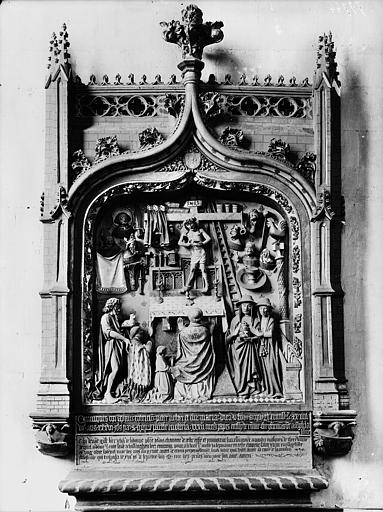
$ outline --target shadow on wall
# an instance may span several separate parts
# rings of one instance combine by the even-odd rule
[[[365,283],[367,259],[367,180],[369,160],[368,131],[369,125],[367,108],[360,79],[361,74],[355,67],[347,52],[345,52],[343,72],[340,72],[341,88],[341,113],[340,126],[341,148],[341,166],[340,173],[342,194],[344,198],[345,222],[341,231],[341,253],[337,255],[340,259],[337,270],[341,272],[341,283],[344,294],[343,308],[344,328],[344,355],[345,375],[350,396],[350,409],[355,409],[358,414],[354,441],[350,453],[342,458],[342,462],[350,462],[350,475],[344,475],[345,479],[353,475],[351,465],[371,462],[371,453],[376,447],[376,442],[369,431],[370,413],[368,396],[371,391],[368,386],[368,375],[367,356],[368,344],[367,335]],[[315,465],[331,481],[329,489],[312,498],[315,506],[347,506],[347,497],[334,478],[334,460],[315,456]],[[343,346],[334,354],[334,358],[342,358]],[[342,325],[338,325],[337,335],[342,336]],[[339,311],[334,311],[334,318],[338,318]]]
[[[368,349],[366,300],[364,283],[367,269],[367,221],[368,183],[366,179],[369,173],[369,124],[367,108],[360,78],[361,74],[350,61],[350,56],[345,52],[345,68],[347,72],[342,90],[342,114],[341,118],[342,152],[342,187],[345,200],[345,223],[342,242],[342,282],[345,293],[344,309],[345,327],[345,356],[346,376],[350,393],[350,408],[358,411],[356,434],[350,458],[359,462],[371,461],[370,455],[374,448],[374,440],[368,430],[370,422],[369,399],[370,392],[368,378],[367,353]]]

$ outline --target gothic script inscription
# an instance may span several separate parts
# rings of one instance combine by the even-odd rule
[[[151,466],[162,466],[167,464],[191,467],[212,467],[223,462],[227,468],[231,466],[238,468],[252,466],[258,469],[282,468],[291,469],[311,468],[311,441],[310,416],[308,412],[295,411],[271,412],[261,412],[144,413],[103,415],[80,415],[76,417],[76,462],[80,465],[122,465],[140,467]]]

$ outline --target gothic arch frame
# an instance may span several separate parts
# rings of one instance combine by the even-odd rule
[[[53,38],[46,91],[47,97],[47,148],[45,186],[41,204],[41,220],[44,225],[44,284],[41,292],[43,321],[41,378],[36,411],[31,414],[37,434],[40,451],[63,457],[71,451],[70,436],[73,415],[81,413],[89,405],[76,394],[79,377],[93,356],[86,339],[91,296],[91,243],[97,209],[118,194],[132,195],[136,192],[186,191],[189,184],[193,183],[202,189],[247,194],[257,197],[267,196],[288,219],[292,266],[297,269],[290,274],[292,293],[300,293],[300,302],[289,319],[295,323],[296,315],[303,314],[303,323],[296,332],[304,345],[308,364],[305,368],[305,397],[300,406],[311,413],[314,430],[313,443],[319,453],[347,454],[351,447],[356,413],[350,409],[342,359],[342,294],[337,256],[340,246],[342,207],[340,184],[339,125],[340,89],[331,34],[320,37],[316,70],[312,87],[306,79],[299,87],[292,78],[281,96],[283,77],[273,86],[267,76],[263,87],[255,77],[251,87],[243,74],[237,87],[232,85],[230,76],[219,86],[214,77],[206,84],[201,83],[202,47],[195,53],[194,43],[186,50],[182,42],[183,59],[178,66],[182,73],[182,85],[176,85],[175,78],[167,88],[158,77],[151,86],[144,79],[137,87],[131,77],[128,87],[123,85],[117,75],[114,89],[107,76],[98,87],[93,76],[87,86],[73,76],[67,50],[68,36],[64,26],[61,41]],[[157,140],[136,151],[121,153],[115,136],[105,156],[99,153],[92,166],[81,149],[70,167],[69,159],[74,122],[72,105],[81,95],[114,94],[156,94],[176,93],[182,98],[173,132],[164,140]],[[283,147],[267,151],[252,151],[220,141],[210,126],[202,95],[211,91],[210,108],[219,110],[221,99],[238,96],[273,98],[277,116],[285,116],[278,109],[288,94],[293,98],[289,105],[297,105],[297,98],[310,98],[313,104],[313,143],[316,155],[307,154],[294,165],[287,159]],[[62,490],[77,495],[88,492],[75,479],[62,483]],[[304,488],[306,493],[326,487],[328,482],[309,476]],[[219,40],[205,41],[207,25],[213,39],[220,35],[220,28],[201,22],[203,46]],[[51,426],[61,442],[56,443],[50,433],[50,447],[45,438]],[[254,479],[252,490],[265,491],[275,489],[263,484],[258,488]],[[334,311],[341,320],[336,327],[333,321]],[[170,42],[174,42],[165,29],[164,36]],[[187,153],[193,153],[191,161],[186,158]],[[294,480],[291,489],[300,485]],[[91,492],[99,492],[97,484]]]

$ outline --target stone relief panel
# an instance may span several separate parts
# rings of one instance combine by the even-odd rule
[[[242,189],[255,189],[259,194],[238,194],[240,183],[219,182],[209,178],[209,187],[216,188],[217,194],[212,194],[195,185],[187,195],[182,190],[184,179],[178,185],[181,190],[176,195],[169,193],[169,183],[133,184],[119,186],[98,198],[89,212],[85,224],[83,300],[83,360],[84,404],[115,404],[122,407],[132,404],[221,402],[298,403],[304,401],[304,335],[301,290],[302,279],[300,226],[294,208],[285,197],[267,187],[244,183]],[[154,201],[150,193],[137,200],[137,192],[165,192]],[[238,191],[229,198],[221,191],[232,187]],[[196,175],[194,181],[202,183],[206,178]]]

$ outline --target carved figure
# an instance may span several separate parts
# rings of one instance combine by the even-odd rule
[[[105,235],[101,236],[101,246],[98,250],[103,254],[97,253],[97,290],[101,293],[110,293],[119,294],[138,289],[138,281],[144,279],[144,264],[141,260],[144,253],[144,248],[138,230],[136,232],[131,224],[131,217],[125,212],[119,212],[114,219],[115,226],[112,231],[112,235]]]
[[[252,297],[248,295],[244,295],[242,299],[238,302],[239,310],[231,322],[229,329],[226,334],[226,345],[228,369],[238,396],[248,397],[251,394],[257,394],[261,393],[261,367],[258,350],[257,339],[255,332],[256,304]]]
[[[280,398],[283,396],[282,385],[282,376],[278,342],[276,335],[276,328],[274,319],[271,315],[271,304],[269,298],[262,298],[257,302],[259,316],[254,328],[255,335],[259,338],[259,359],[261,364],[263,387],[263,392],[267,397]]]
[[[129,356],[129,368],[128,387],[131,399],[134,400],[141,401],[145,396],[151,385],[151,380],[152,376],[151,369],[150,353],[152,348],[152,341],[148,338],[147,333],[138,325],[136,325],[130,329]]]
[[[248,231],[252,238],[255,237],[257,238],[262,236],[264,224],[264,210],[262,206],[258,209],[254,208],[248,214]]]
[[[125,241],[124,242],[123,246],[120,248],[124,249],[126,240],[128,239],[133,232],[133,228],[131,224],[131,217],[125,212],[120,212],[115,216],[114,221],[115,227],[112,232],[113,237],[117,238],[117,244],[121,240]]]
[[[269,235],[275,240],[280,240],[284,238],[286,233],[286,222],[284,219],[280,220],[280,221],[277,226],[276,221],[271,217],[268,217],[266,221],[266,224],[269,230]]]
[[[215,361],[215,356],[210,332],[208,328],[202,324],[203,312],[197,308],[193,308],[189,314],[189,325],[180,329],[178,337],[177,357],[174,365],[171,369],[171,373],[176,380],[174,392],[174,400],[207,400],[211,398],[215,383],[214,367]]]
[[[118,317],[120,313],[120,300],[116,298],[111,298],[106,301],[100,323],[98,354],[98,367],[96,385],[96,390],[93,396],[96,400],[104,398],[106,402],[111,403],[116,402],[116,396],[119,392],[117,379],[118,375],[122,376],[126,374],[127,348],[129,341],[122,333],[120,327]]]
[[[275,260],[271,253],[269,249],[265,248],[261,253],[260,258],[260,267],[263,269],[268,270],[272,270],[275,266]]]
[[[192,216],[192,218],[185,220],[183,224],[183,229],[178,244],[191,250],[191,254],[190,271],[186,285],[182,291],[186,292],[191,290],[194,281],[196,277],[196,271],[199,266],[201,271],[203,282],[203,288],[202,290],[205,294],[209,289],[206,268],[206,261],[207,255],[206,246],[211,241],[211,237],[201,227],[200,229],[196,218]]]
[[[154,389],[158,397],[159,401],[164,402],[172,398],[173,390],[173,386],[170,375],[170,367],[165,360],[166,348],[165,346],[158,346],[156,350],[156,359],[155,370],[154,385]]]
[[[239,251],[243,250],[243,246],[244,242],[242,237],[246,234],[246,228],[243,226],[233,225],[235,226],[232,226],[229,232],[228,245],[229,243],[230,248],[234,250]]]
[[[241,286],[248,290],[259,289],[266,283],[267,277],[259,267],[260,266],[259,255],[254,242],[248,241],[245,246],[245,250],[242,256],[242,262],[244,267],[237,271],[236,277]]]
[[[71,436],[69,432],[69,425],[64,423],[64,425],[48,423],[42,426],[35,434],[35,438],[37,443],[37,447],[40,452],[46,455],[57,457],[66,457],[70,451],[71,443]]]

